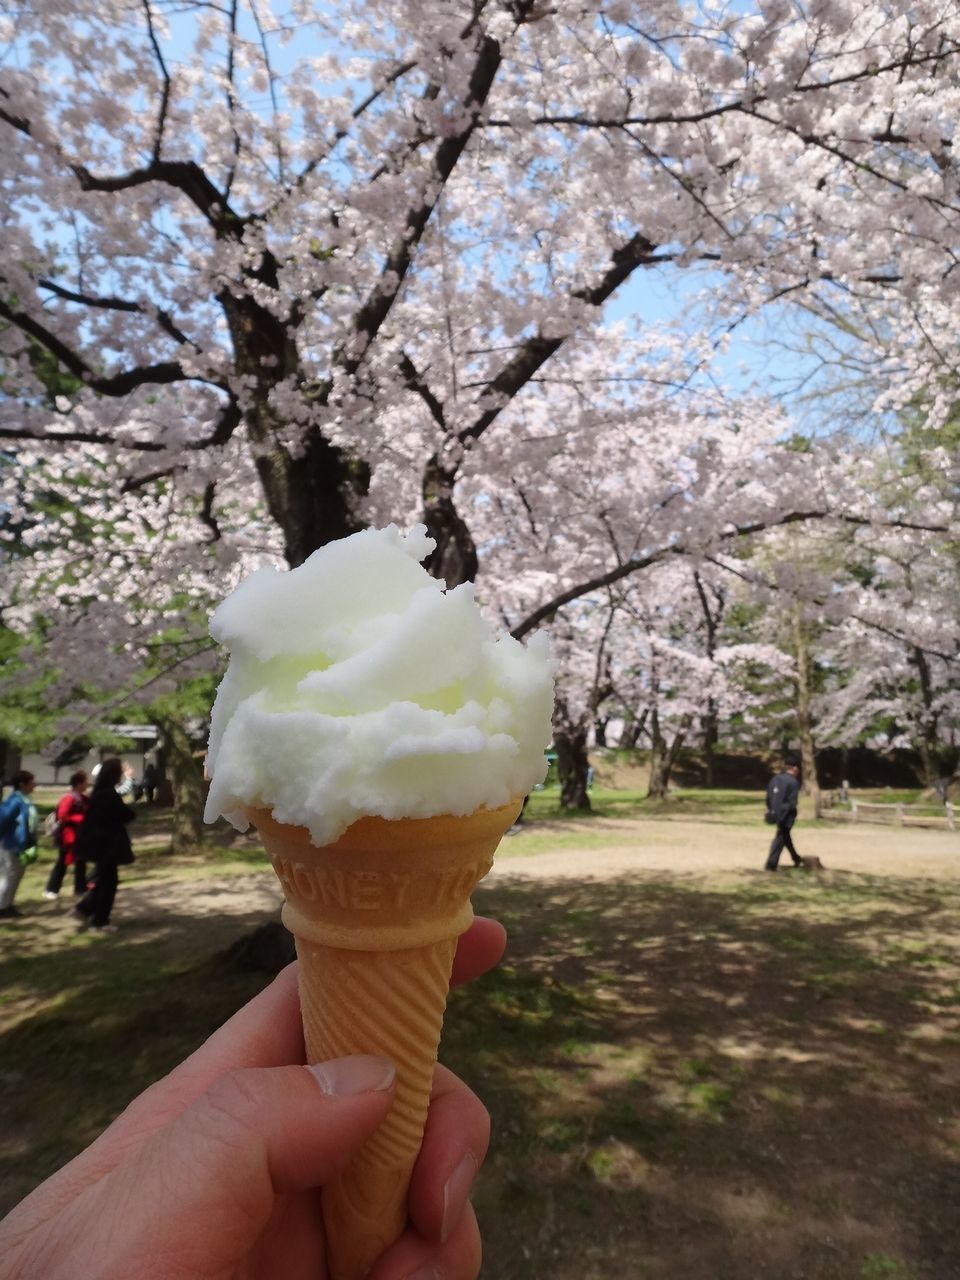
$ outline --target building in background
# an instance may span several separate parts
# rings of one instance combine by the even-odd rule
[[[86,750],[62,750],[59,754],[51,752],[29,752],[23,754],[11,764],[5,761],[4,781],[8,778],[13,769],[22,768],[32,772],[41,786],[65,785],[71,773],[78,769],[85,769],[89,775],[105,757],[116,755],[126,764],[131,766],[137,779],[141,779],[148,759],[155,758],[158,735],[157,726],[144,724],[112,724],[103,727],[115,739],[123,739],[135,745],[121,749],[111,745],[93,746]]]

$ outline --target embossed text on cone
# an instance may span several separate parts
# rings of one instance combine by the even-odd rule
[[[391,1058],[397,1069],[397,1099],[386,1120],[323,1197],[332,1280],[359,1280],[405,1227],[408,1184],[422,1138],[456,942],[473,920],[470,893],[491,866],[496,845],[521,808],[519,799],[497,810],[479,810],[465,817],[389,820],[371,817],[358,820],[335,843],[317,848],[305,829],[279,824],[265,811],[250,812],[286,894],[283,921],[295,935],[300,966],[300,996],[308,1061],[314,1062],[357,1053],[375,1053]]]

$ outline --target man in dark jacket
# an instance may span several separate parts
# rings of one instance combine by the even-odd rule
[[[791,829],[797,817],[799,788],[799,759],[795,754],[789,753],[785,756],[782,771],[770,780],[766,792],[768,820],[776,824],[776,833],[771,844],[765,867],[767,871],[776,871],[781,853],[785,847],[792,857],[795,866],[801,866],[802,860],[792,842]]]

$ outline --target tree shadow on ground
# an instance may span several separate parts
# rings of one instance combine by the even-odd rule
[[[79,932],[68,911],[33,916],[4,931],[0,967],[0,1017],[11,1025],[0,1038],[0,1214],[90,1141],[145,1087],[170,1070],[263,985],[270,975],[245,964],[219,964],[214,957],[259,926],[278,917],[278,891],[272,875],[181,884],[171,893],[171,881],[137,885],[136,893],[122,885],[114,914],[121,932],[103,939]]]
[[[958,888],[950,883],[857,876],[736,876],[718,887],[700,878],[649,874],[606,883],[506,879],[478,891],[477,909],[503,918],[512,934],[507,962],[483,981],[453,993],[441,1056],[477,1088],[494,1113],[494,1140],[477,1196],[485,1236],[488,1280],[548,1277],[552,1280],[945,1280],[960,1275],[955,1225],[960,1186]],[[240,968],[224,949],[277,912],[266,899],[255,913],[226,911],[237,885],[203,883],[203,904],[146,899],[137,926],[109,941],[65,943],[62,948],[9,947],[0,963],[0,989],[36,1006],[0,1037],[0,1199],[7,1206],[92,1138],[129,1099],[191,1050],[267,980],[264,973]]]
[[[837,876],[830,884],[786,878],[772,885],[751,876],[715,892],[695,880],[647,876],[605,884],[518,882],[481,891],[477,906],[505,920],[515,936],[507,964],[469,992],[454,993],[442,1056],[477,1082],[496,1119],[490,1166],[479,1196],[490,1277],[727,1280],[753,1278],[955,1277],[960,1274],[960,1251],[953,1227],[960,1183],[958,897],[941,884]]]

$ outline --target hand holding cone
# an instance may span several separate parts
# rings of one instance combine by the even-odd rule
[[[357,1053],[384,1055],[397,1067],[397,1100],[386,1120],[323,1198],[331,1280],[359,1280],[405,1227],[407,1188],[422,1138],[456,942],[474,919],[469,894],[491,867],[495,848],[521,808],[519,798],[496,810],[482,809],[464,817],[390,820],[372,816],[358,820],[333,844],[317,848],[304,828],[280,825],[265,810],[250,811],[285,892],[284,922],[295,935],[300,966],[300,997],[308,1062],[316,1062]]]

